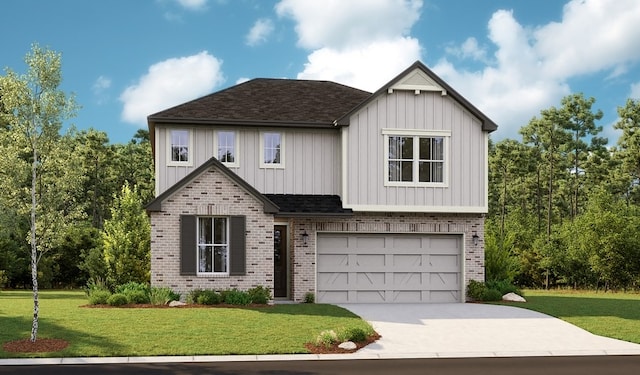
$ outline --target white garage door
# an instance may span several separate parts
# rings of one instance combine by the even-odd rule
[[[323,303],[429,303],[462,302],[462,236],[456,235],[369,234],[337,234],[320,233],[317,239],[317,301]]]

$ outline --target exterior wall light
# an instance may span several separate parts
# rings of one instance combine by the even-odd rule
[[[472,237],[474,247],[475,246],[477,246],[479,241],[479,237],[475,231]]]
[[[302,236],[302,240],[304,245],[307,245],[308,241],[309,234],[305,230],[303,234],[300,236]]]

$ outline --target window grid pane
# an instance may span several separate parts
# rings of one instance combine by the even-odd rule
[[[218,158],[221,162],[226,163],[233,163],[235,160],[235,132],[218,132]]]
[[[200,217],[198,220],[198,272],[205,273],[228,273],[228,218],[222,217]]]
[[[393,137],[389,137],[389,165],[389,181],[396,181],[411,182],[413,179],[413,137],[401,137],[395,136]]]
[[[184,162],[188,162],[189,145],[188,147],[189,139],[189,134],[187,130],[172,130],[170,135],[171,139],[171,143],[172,161]]]
[[[388,181],[393,182],[416,182],[439,183],[444,182],[444,137],[398,136],[388,136]],[[417,149],[413,146],[416,145]]]
[[[263,136],[263,156],[265,164],[280,164],[281,162],[280,158],[281,138],[281,133],[264,133]]]

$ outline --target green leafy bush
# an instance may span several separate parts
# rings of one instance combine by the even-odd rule
[[[247,293],[251,299],[251,303],[258,304],[267,304],[270,299],[271,299],[271,295],[270,290],[262,286],[258,286],[248,290]]]
[[[150,300],[149,295],[141,291],[128,291],[128,292],[124,294],[129,302],[129,303],[136,304],[146,304],[150,302]]]
[[[111,292],[107,290],[93,290],[95,291],[90,291],[88,296],[89,300],[89,304],[93,305],[106,304],[108,303],[108,300],[111,295]]]
[[[487,288],[485,283],[474,280],[470,280],[467,286],[467,290],[466,295],[471,299],[475,301],[482,301],[484,297],[485,292]]]
[[[231,305],[247,305],[251,303],[251,298],[247,292],[244,292],[237,289],[227,290],[224,294],[224,302]]]
[[[522,296],[523,295],[522,291],[507,280],[488,280],[485,284],[488,289],[495,289],[501,292],[503,295],[509,293],[514,293]]]
[[[339,341],[343,342],[347,341],[358,342],[364,342],[368,336],[367,332],[363,329],[358,327],[350,327],[339,331],[338,336]]]
[[[316,345],[320,346],[321,345],[326,347],[330,347],[331,346],[338,341],[338,337],[335,331],[331,330],[326,330],[321,332],[320,333],[316,339]]]
[[[163,305],[167,304],[172,301],[177,301],[180,299],[180,295],[176,293],[171,289],[167,287],[151,287],[149,297],[150,303],[154,305]]]
[[[141,304],[145,304],[150,302],[150,286],[145,283],[133,282],[129,282],[124,284],[116,286],[115,293],[124,294],[130,302],[128,303]]]
[[[221,302],[221,298],[220,294],[212,290],[202,290],[198,295],[195,302],[198,304],[205,305],[211,305],[218,304]]]
[[[503,295],[499,290],[495,289],[489,289],[487,288],[484,292],[482,297],[482,301],[501,301]]]
[[[197,300],[199,296],[204,290],[202,289],[194,289],[187,293],[186,299],[186,303],[190,304],[194,304],[197,303]]]
[[[304,298],[304,303],[315,303],[315,296],[313,292],[306,292]]]
[[[130,302],[129,301],[126,295],[121,293],[115,293],[108,297],[107,302],[109,305],[114,306],[120,306],[125,305]]]

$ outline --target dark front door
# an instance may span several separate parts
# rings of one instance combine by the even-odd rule
[[[277,225],[274,228],[274,297],[287,297],[287,233],[287,226]]]

